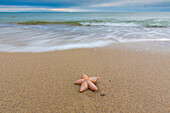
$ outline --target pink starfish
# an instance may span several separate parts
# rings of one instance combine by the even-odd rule
[[[88,89],[89,87],[92,91],[93,90],[95,91],[99,89],[95,86],[94,82],[95,84],[97,81],[98,79],[99,81],[99,77],[89,77],[83,73],[82,74],[82,79],[80,79],[74,82],[76,84],[81,85],[80,90],[80,92],[82,92]]]

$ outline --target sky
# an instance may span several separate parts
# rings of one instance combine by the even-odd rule
[[[0,0],[0,12],[170,12],[170,0]]]

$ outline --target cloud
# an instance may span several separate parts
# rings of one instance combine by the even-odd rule
[[[157,4],[165,2],[169,2],[169,0],[117,0],[117,1],[106,3],[97,4],[89,5],[89,7],[112,7],[125,6],[129,5],[130,6],[145,5]]]
[[[43,11],[48,12],[46,11],[59,12],[77,12],[82,11],[80,12],[88,11],[90,11],[85,9],[71,8],[48,8],[50,7],[44,8],[40,7],[26,6],[14,6],[0,5],[0,12],[13,12],[28,11],[41,11],[42,12]]]
[[[78,9],[74,9],[64,8],[56,8],[52,9],[48,9],[51,11],[56,11],[59,12],[57,11],[66,12],[78,12],[79,10]]]
[[[98,3],[98,2],[95,1],[100,1],[99,4],[100,2],[101,4],[101,0],[0,0],[0,5],[16,5],[21,6],[25,5],[30,6],[42,6],[57,7],[75,7],[82,6],[86,5],[86,6],[91,4]]]
[[[100,12],[104,11],[104,12],[127,11],[136,11],[139,9],[141,12],[142,10],[146,11],[145,8],[149,6],[148,11],[152,11],[152,7],[154,8],[154,12],[155,11],[170,11],[170,8],[169,9],[168,5],[170,6],[170,0],[0,0],[0,12],[12,12],[31,11],[43,11],[47,12],[45,11],[68,12],[96,12],[96,11]],[[161,7],[161,10],[158,8],[156,7]]]

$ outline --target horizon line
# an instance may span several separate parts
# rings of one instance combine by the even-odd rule
[[[47,11],[49,12],[43,11],[45,12],[37,11],[29,11],[31,12],[27,11],[15,11],[17,12],[13,11],[9,12],[8,11],[6,12],[0,12],[1,13],[124,13],[122,12],[127,13],[125,12],[129,13],[127,12],[136,13],[141,13],[139,12],[143,13],[147,12],[145,13],[150,12],[169,12],[170,13],[169,11],[98,11],[94,12],[96,11],[92,12],[87,12],[89,11],[86,12],[82,11],[78,12],[80,11],[74,12],[63,12],[57,11],[59,12],[51,11]]]

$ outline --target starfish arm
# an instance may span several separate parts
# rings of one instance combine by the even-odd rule
[[[91,77],[88,79],[94,83],[96,83],[98,79],[99,80],[101,78],[98,77]]]
[[[82,74],[82,78],[84,79],[88,79],[88,76],[83,73]]]
[[[99,89],[95,86],[96,85],[91,82],[91,81],[87,81],[88,85],[88,86],[90,89],[95,91]]]
[[[80,79],[74,82],[74,83],[79,85],[83,83],[85,80],[86,79]]]
[[[80,91],[82,92],[88,89],[88,85],[86,81],[85,81],[81,84]]]

